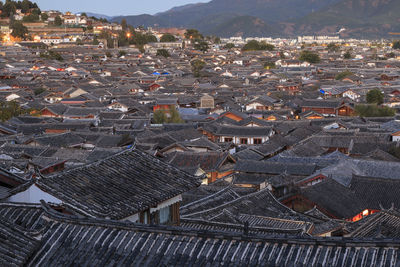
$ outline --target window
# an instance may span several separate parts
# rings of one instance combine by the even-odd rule
[[[170,214],[171,216],[170,208],[168,205],[167,207],[161,208],[159,211],[159,216],[160,224],[165,224],[169,222],[170,222]]]
[[[262,139],[260,138],[254,138],[254,144],[262,144]]]
[[[142,222],[144,223],[142,224],[148,224],[148,211],[146,211],[142,213],[143,218]]]
[[[225,137],[224,140],[226,142],[232,142],[233,140],[234,139],[230,138]]]
[[[240,144],[247,144],[248,143],[248,139],[246,138],[240,138]]]

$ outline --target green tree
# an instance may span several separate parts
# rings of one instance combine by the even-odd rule
[[[118,45],[121,47],[130,45],[129,44],[129,36],[127,32],[126,32],[123,31],[118,34]]]
[[[392,48],[395,49],[400,49],[400,41],[394,41],[392,45]]]
[[[302,51],[299,58],[301,61],[305,61],[312,64],[318,63],[320,62],[320,58],[318,54],[312,52],[307,50],[303,51]]]
[[[145,38],[146,43],[154,43],[158,41],[156,37],[157,36],[155,36],[151,34],[147,34],[146,33]]]
[[[83,17],[88,17],[87,14],[88,13],[82,12],[81,15]]]
[[[327,47],[330,52],[335,52],[339,51],[339,47],[338,45],[334,43],[329,43]]]
[[[166,58],[170,57],[170,56],[169,52],[165,49],[158,49],[156,55],[157,56],[161,56]]]
[[[275,46],[271,44],[269,44],[264,41],[260,42],[260,50],[262,50],[273,51],[275,48]]]
[[[267,69],[275,69],[276,67],[275,63],[272,61],[268,61],[264,63],[264,68]]]
[[[154,35],[150,34],[143,34],[139,32],[133,32],[131,35],[131,36],[128,41],[129,41],[129,45],[130,44],[136,45],[139,48],[145,45],[146,44],[154,42],[157,42],[157,38]]]
[[[14,37],[24,39],[25,37],[28,33],[28,29],[21,23],[23,22],[17,21],[13,21],[10,28],[12,29],[12,31],[11,35]]]
[[[185,38],[188,39],[202,39],[200,40],[204,39],[204,37],[198,30],[194,29],[187,29],[185,33],[184,34]]]
[[[52,50],[48,50],[48,51],[40,53],[40,57],[43,58],[54,60],[62,61],[64,60],[62,56],[58,53]]]
[[[79,38],[77,38],[76,41],[76,45],[83,45],[83,41]]]
[[[201,69],[202,71],[206,64],[204,61],[198,59],[191,61],[192,71],[195,77],[200,77],[201,73]]]
[[[169,111],[168,123],[182,123],[184,122],[180,116],[180,115],[177,109],[173,107],[171,107]]]
[[[163,124],[167,122],[167,117],[165,112],[161,110],[158,110],[154,112],[153,117],[153,122],[156,124]]]
[[[275,47],[271,44],[267,44],[266,42],[262,41],[263,42],[259,42],[256,40],[251,40],[241,49],[244,51],[263,51],[261,50],[273,51]]]
[[[203,40],[199,39],[197,40],[196,40],[193,47],[194,47],[194,49],[204,52],[208,51],[209,47],[208,43],[206,43],[208,42]]]
[[[235,44],[231,43],[227,43],[224,47],[224,49],[231,49],[235,47]]]
[[[39,16],[41,15],[41,10],[38,8],[34,8],[33,10],[32,8],[31,14],[33,14]]]
[[[389,107],[385,106],[378,106],[374,104],[371,104],[367,105],[359,105],[355,106],[356,114],[363,117],[392,117],[396,114],[395,110]]]
[[[350,51],[345,51],[347,52],[343,55],[344,59],[351,59],[352,57],[352,53],[351,55]]]
[[[39,95],[46,91],[46,89],[42,87],[40,87],[34,90],[34,92],[35,96]]]
[[[367,92],[366,99],[369,104],[376,104],[380,105],[383,104],[384,100],[384,94],[378,89],[373,89]]]
[[[244,51],[255,51],[260,50],[260,46],[259,42],[255,40],[250,40],[252,41],[247,42],[242,49]]]
[[[56,16],[54,22],[55,25],[57,26],[61,26],[62,24],[62,20],[60,16]]]
[[[96,36],[95,36],[92,42],[93,45],[99,45],[99,42]]]
[[[161,39],[160,37],[160,42],[176,42],[176,39],[174,35],[170,34],[167,33],[167,34],[162,35]]]
[[[128,25],[126,19],[122,19],[121,24],[123,32],[124,31],[126,31],[128,27]]]
[[[171,107],[168,111],[158,110],[154,112],[153,117],[153,122],[157,124],[176,123],[182,123],[184,122],[180,115],[178,111],[175,107]]]
[[[48,15],[46,13],[42,13],[41,16],[41,20],[43,21],[47,21],[48,19]]]
[[[114,48],[114,39],[113,39],[111,34],[110,33],[106,31],[102,31],[99,36],[100,39],[105,39],[107,44],[107,48]]]
[[[36,22],[40,20],[40,19],[39,15],[35,14],[30,14],[28,15],[23,17],[23,21],[26,22]]]
[[[353,73],[348,70],[341,72],[336,75],[335,79],[338,80],[342,80],[348,76],[353,75]]]
[[[8,120],[14,117],[19,116],[23,114],[29,113],[30,110],[26,110],[22,109],[18,102],[14,101],[9,101],[11,102],[0,102],[0,118],[3,122]]]
[[[26,13],[30,10],[31,6],[31,2],[27,0],[23,0],[21,4],[20,2],[20,8],[22,12],[22,13]]]
[[[15,2],[11,1],[6,1],[4,5],[3,4],[2,13],[0,15],[2,17],[10,17],[10,16],[15,14],[16,12],[16,7]]]

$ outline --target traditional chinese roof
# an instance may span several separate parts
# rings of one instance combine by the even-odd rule
[[[400,246],[398,240],[365,240],[345,238],[317,238],[288,236],[284,237],[274,236],[256,235],[250,230],[248,234],[183,228],[163,226],[154,226],[136,225],[118,222],[88,219],[78,219],[71,217],[52,215],[46,215],[49,221],[47,230],[42,235],[40,247],[29,247],[24,250],[32,253],[37,248],[27,264],[34,265],[80,265],[96,263],[102,266],[109,265],[129,265],[136,264],[140,266],[181,266],[185,265],[202,266],[207,265],[220,266],[225,265],[250,266],[309,266],[316,263],[322,266],[343,266],[348,264],[372,266],[377,266],[382,263],[388,266],[395,266],[400,259],[397,251]],[[22,245],[17,250],[23,250]],[[2,243],[6,247],[10,245]]]
[[[37,184],[40,188],[64,202],[69,207],[91,217],[122,219],[149,208],[183,193],[199,185],[200,181],[195,177],[188,174],[137,149],[122,152],[100,161],[55,175],[39,179]]]
[[[235,168],[236,171],[247,173],[256,173],[273,174],[277,174],[286,173],[294,175],[306,175],[304,176],[311,175],[316,169],[316,165],[311,163],[312,164],[298,163],[284,163],[268,161],[241,160],[236,163]]]

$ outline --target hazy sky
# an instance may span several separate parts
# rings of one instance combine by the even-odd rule
[[[46,10],[52,9],[56,10],[76,12],[80,12],[84,11],[104,14],[113,16],[118,15],[134,15],[146,13],[147,14],[153,14],[159,12],[165,11],[173,7],[191,3],[208,2],[211,0],[33,0],[38,4],[41,9]]]

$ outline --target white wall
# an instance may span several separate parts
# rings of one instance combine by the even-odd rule
[[[38,204],[42,200],[53,203],[60,204],[62,203],[62,201],[47,193],[43,191],[34,184],[33,184],[26,190],[10,197],[6,200],[9,202],[29,203],[33,203]]]

